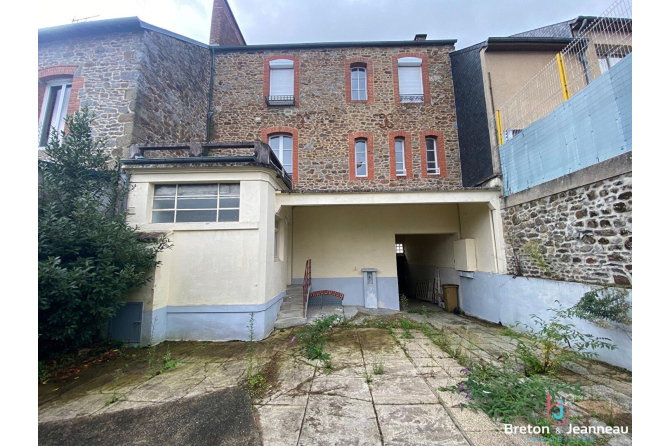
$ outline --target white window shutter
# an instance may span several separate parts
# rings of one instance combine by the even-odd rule
[[[423,94],[423,86],[421,66],[398,66],[399,92],[402,95],[419,95]]]
[[[294,73],[292,68],[288,69],[270,69],[270,96],[290,95],[294,95]]]

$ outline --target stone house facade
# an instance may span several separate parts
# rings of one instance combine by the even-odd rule
[[[57,111],[54,100],[59,88],[70,88],[67,114],[87,105],[97,116],[95,135],[107,137],[109,150],[120,158],[133,186],[127,201],[128,222],[146,233],[167,233],[174,247],[162,253],[150,284],[134,293],[112,323],[111,335],[127,341],[149,344],[172,339],[217,340],[248,339],[249,318],[255,317],[256,339],[269,335],[285,298],[300,293],[308,275],[314,292],[342,297],[342,304],[399,310],[401,293],[419,299],[436,299],[440,284],[460,284],[459,306],[483,300],[477,284],[489,284],[481,275],[507,277],[509,255],[503,233],[509,218],[531,219],[525,207],[503,215],[499,187],[464,187],[455,90],[459,73],[454,67],[454,40],[427,40],[423,34],[410,41],[247,45],[226,1],[215,0],[209,46],[131,18],[68,25],[39,31],[39,121],[43,129]]]

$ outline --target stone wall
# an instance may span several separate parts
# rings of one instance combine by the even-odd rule
[[[145,31],[141,51],[137,56],[142,61],[142,68],[139,78],[137,96],[137,107],[132,132],[132,140],[141,144],[205,141],[206,135],[206,127],[211,61],[209,50],[205,48],[153,31]]]
[[[247,141],[260,139],[263,129],[286,126],[298,132],[297,191],[356,190],[449,190],[461,188],[461,180],[453,87],[449,54],[453,47],[436,45],[403,47],[331,48],[272,51],[266,50],[217,51],[215,66],[213,140],[230,141]],[[431,100],[429,104],[395,104],[392,57],[400,53],[421,53],[427,56]],[[299,81],[299,107],[267,107],[264,101],[264,59],[279,55],[296,56]],[[358,103],[346,101],[345,78],[350,75],[346,61],[361,59],[371,61],[373,75],[374,101]],[[349,133],[366,132],[372,134],[374,179],[350,179]],[[429,130],[443,133],[443,148],[446,160],[446,176],[422,177],[420,147],[421,133]],[[392,179],[389,151],[389,132],[405,131],[411,135],[412,177]]]
[[[502,213],[506,253],[509,273],[528,277],[549,278],[558,280],[602,284],[632,285],[632,174],[631,172],[505,208]]]
[[[140,70],[140,62],[135,54],[140,50],[142,34],[138,32],[125,32],[40,43],[38,50],[38,66],[40,70],[59,65],[71,65],[76,66],[74,77],[83,79],[83,86],[78,89],[78,99],[81,107],[86,106],[97,116],[93,130],[94,137],[108,137],[107,147],[113,154],[120,155],[123,147],[123,136],[132,130],[126,120],[128,115],[134,108],[134,98]]]

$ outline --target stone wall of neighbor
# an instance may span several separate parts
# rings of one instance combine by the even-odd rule
[[[298,135],[297,183],[293,189],[300,191],[387,190],[450,190],[462,188],[457,134],[454,96],[449,53],[454,47],[433,45],[404,47],[331,48],[271,51],[265,50],[217,51],[215,62],[213,140],[232,141],[246,141],[260,139],[264,129],[283,127],[294,129]],[[427,104],[396,104],[394,92],[393,57],[402,53],[419,53],[426,56],[431,99]],[[279,55],[297,57],[296,76],[299,80],[299,107],[267,107],[263,96],[264,78],[264,60]],[[369,179],[350,178],[349,135],[358,132],[370,133],[372,137],[372,160],[374,177]],[[366,60],[373,75],[374,102],[347,102],[346,85],[351,60]],[[409,132],[411,139],[412,177],[392,178],[389,151],[389,136],[390,132]],[[429,129],[442,137],[445,166],[440,175],[423,176],[420,150],[421,134]]]
[[[107,147],[113,154],[120,155],[123,148],[128,145],[123,137],[131,131],[132,124],[127,119],[133,109],[140,70],[140,60],[136,57],[142,46],[142,33],[125,32],[39,43],[38,52],[38,70],[60,65],[71,65],[76,67],[73,77],[83,80],[82,86],[78,89],[77,97],[70,100],[78,100],[81,107],[88,106],[89,110],[95,113],[96,119],[93,129],[94,137],[108,137]],[[38,79],[38,91],[40,85],[42,81]]]
[[[631,172],[505,208],[502,213],[508,269],[510,274],[577,282],[604,284],[632,285],[632,174]]]
[[[143,68],[138,79],[137,106],[134,118],[130,116],[124,118],[135,123],[126,124],[133,127],[127,137],[140,144],[203,141],[206,137],[206,129],[211,57],[208,49],[156,32],[145,31],[140,54],[136,56],[141,59]]]

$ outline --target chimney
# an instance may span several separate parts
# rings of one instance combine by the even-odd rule
[[[423,41],[427,39],[427,34],[416,34],[414,38],[414,41]]]
[[[228,3],[226,0],[214,0],[211,26],[210,33],[210,45],[216,46],[237,45],[246,45],[246,43]]]

